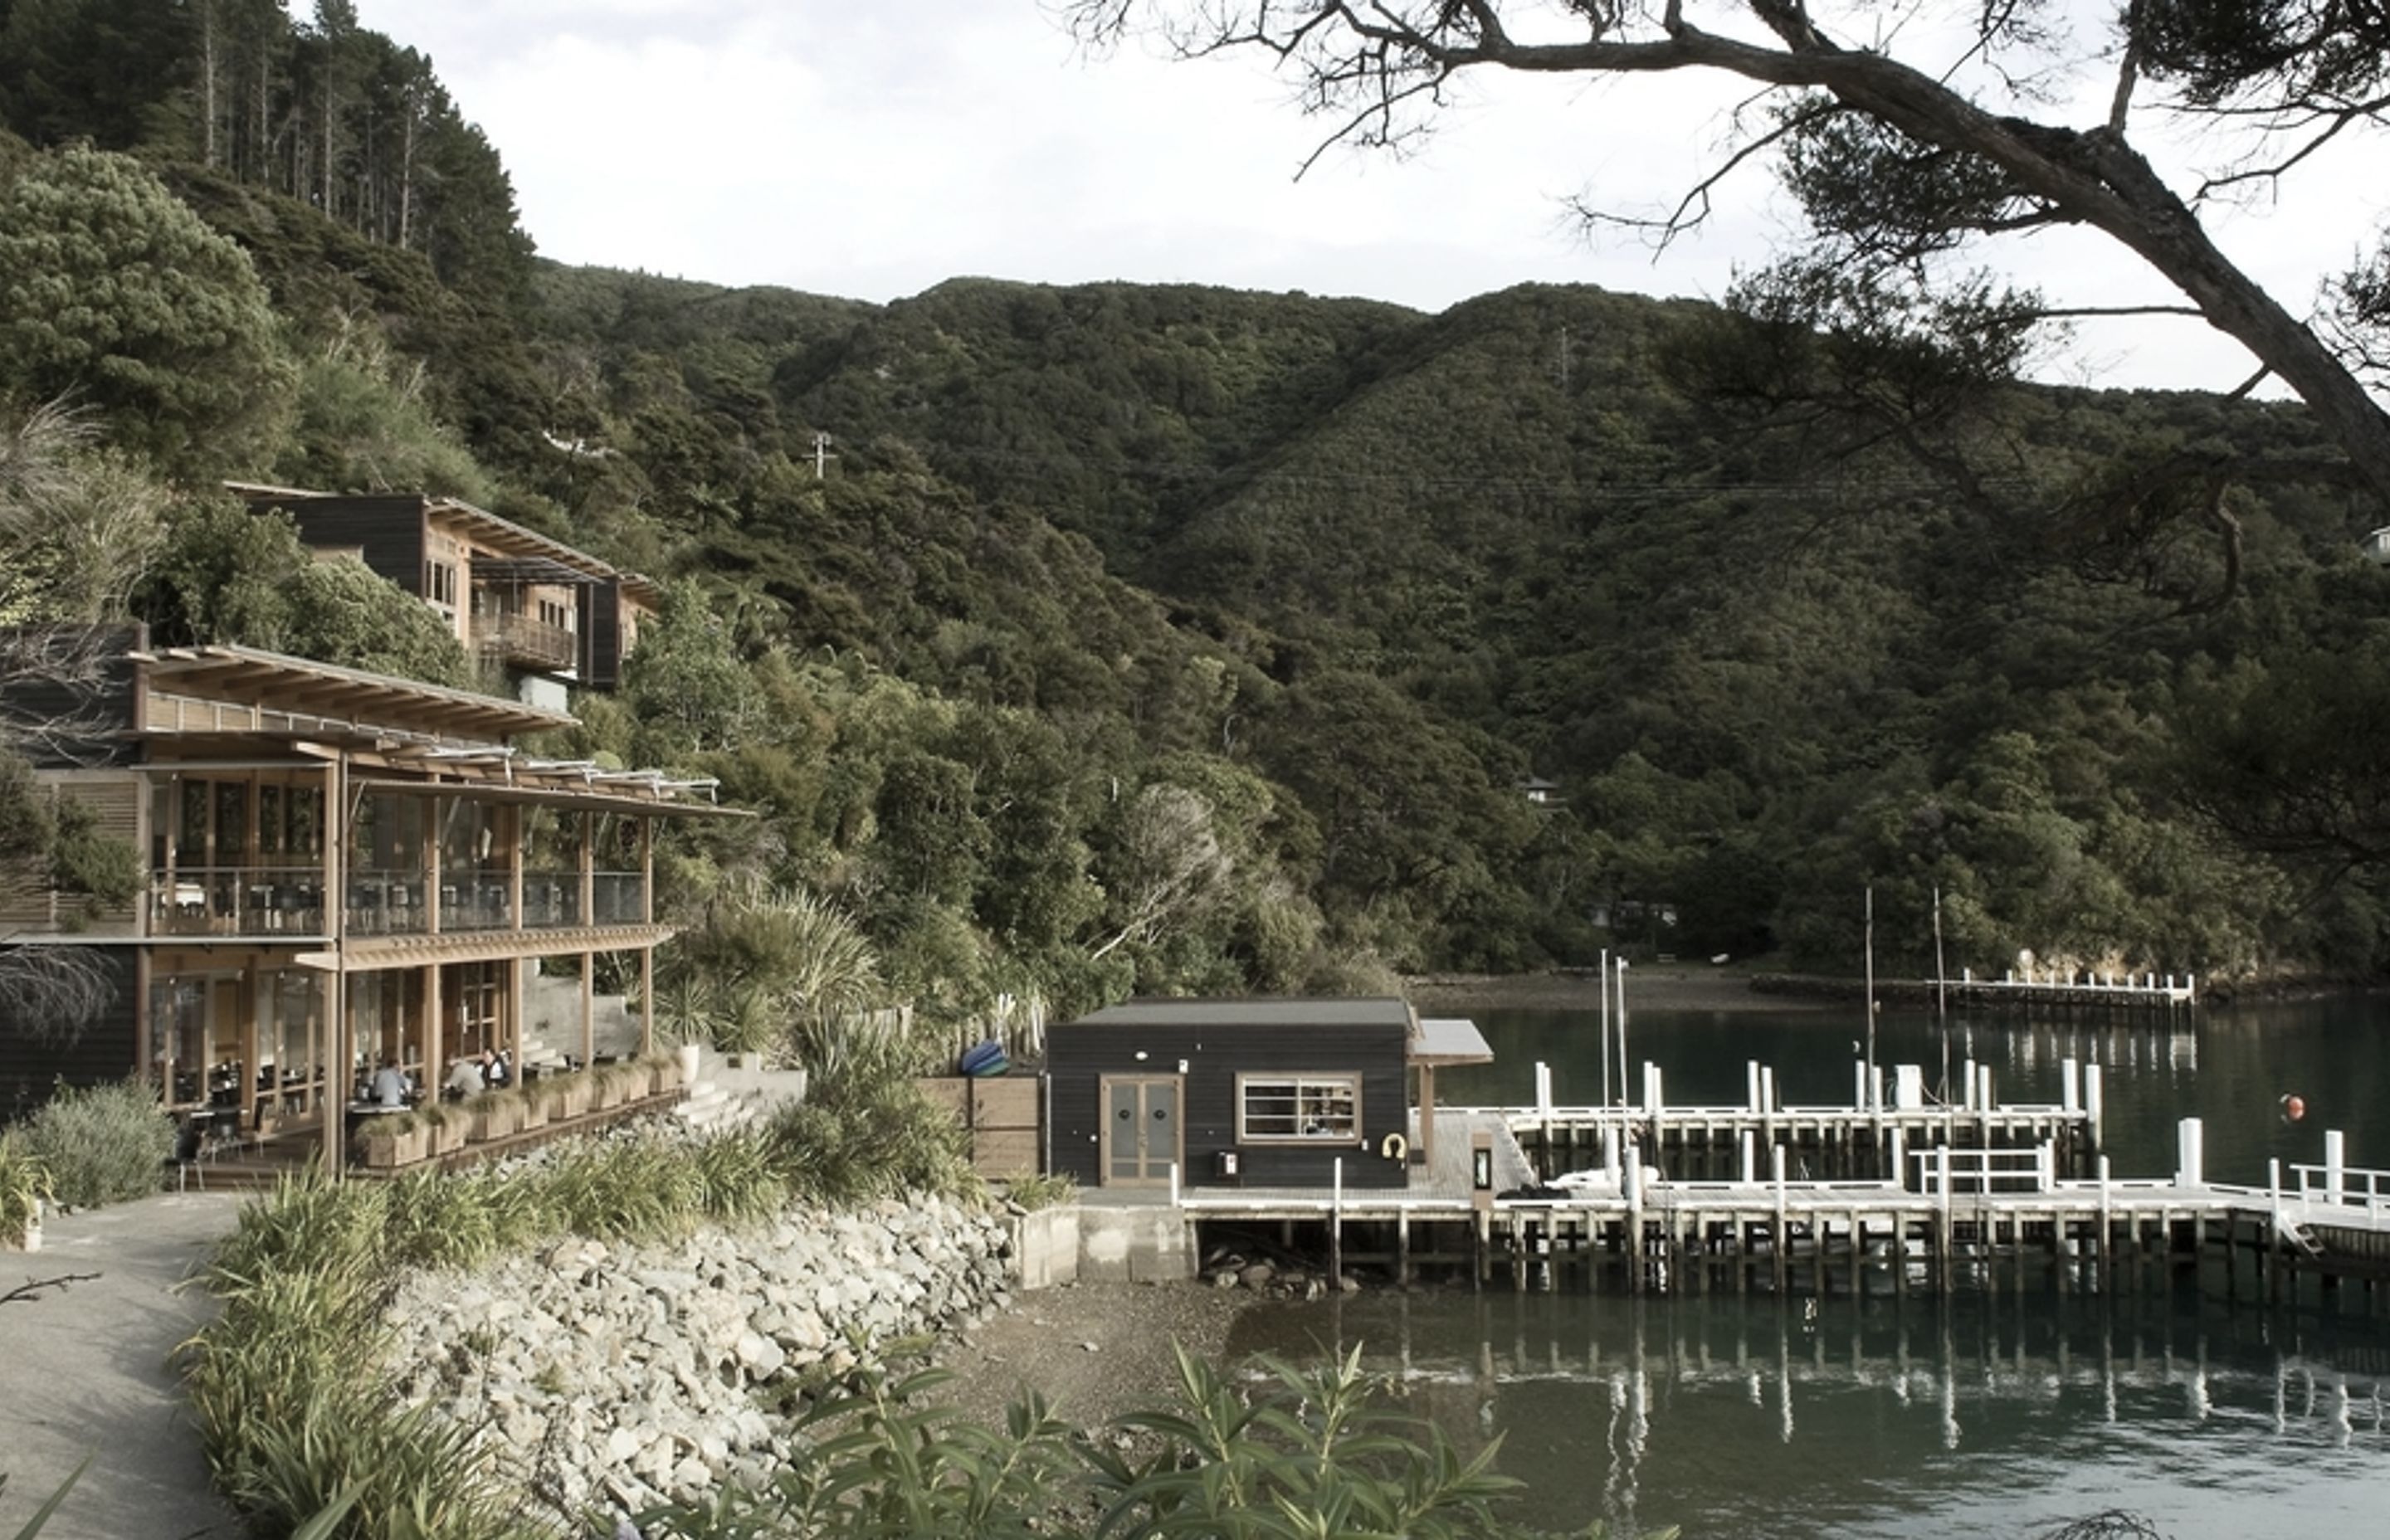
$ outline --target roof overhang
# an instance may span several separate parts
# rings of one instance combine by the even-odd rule
[[[536,931],[479,931],[350,938],[338,949],[297,953],[292,960],[299,967],[346,973],[379,971],[401,968],[643,949],[663,943],[678,933],[679,927],[661,923],[544,929]]]
[[[393,777],[354,777],[349,783],[353,790],[407,795],[463,795],[481,802],[558,806],[587,811],[614,812],[661,817],[752,817],[757,815],[746,809],[623,794],[577,785],[524,785],[485,780],[452,779],[412,779]]]
[[[504,699],[238,646],[159,649],[145,656],[148,689],[280,714],[336,723],[365,732],[374,729],[495,742],[521,734],[575,725],[570,714]]]
[[[1494,1055],[1475,1023],[1468,1019],[1420,1018],[1407,1048],[1407,1062],[1412,1066],[1439,1067],[1493,1062]]]

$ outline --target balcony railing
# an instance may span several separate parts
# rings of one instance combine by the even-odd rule
[[[326,933],[320,866],[289,867],[186,867],[154,872],[150,887],[151,933],[170,935],[254,935],[285,932],[302,935]]]
[[[185,867],[153,872],[150,886],[150,932],[159,935],[328,935],[321,866],[289,867]],[[443,933],[644,923],[649,912],[645,879],[640,872],[603,872],[593,878],[593,917],[583,918],[581,874],[574,870],[546,870],[523,874],[520,914],[516,913],[511,884],[502,874],[441,882],[438,930]],[[356,868],[349,876],[346,907],[347,933],[363,936],[431,932],[425,874],[414,868]]]
[[[473,618],[470,634],[476,649],[485,660],[550,670],[573,668],[580,655],[576,632],[520,615],[485,615]]]
[[[644,923],[648,918],[646,888],[643,875],[638,872],[598,872],[594,875],[592,923],[605,925]]]

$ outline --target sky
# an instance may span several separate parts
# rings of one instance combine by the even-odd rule
[[[1620,291],[1714,298],[1792,233],[1784,201],[1755,165],[1725,186],[1709,227],[1659,253],[1632,235],[1587,236],[1569,199],[1646,213],[1668,205],[1721,157],[1740,88],[1689,74],[1626,82],[1489,76],[1465,83],[1427,144],[1405,157],[1333,147],[1297,177],[1328,132],[1257,55],[1180,63],[1136,44],[1099,59],[1083,55],[1042,0],[358,0],[363,23],[428,53],[464,114],[489,134],[511,173],[525,227],[546,257],[728,284],[767,284],[883,302],[964,275],[1060,284],[1117,279],[1376,298],[1430,311],[1523,282],[1587,283]],[[2390,209],[2378,148],[2354,141],[2316,158],[2285,195],[2215,211],[2210,232],[2295,312],[2309,304],[2320,276],[2348,266]],[[2253,371],[2248,355],[2193,319],[2085,322],[2036,369],[2041,378],[2098,386],[2230,390]],[[2180,303],[2156,278],[2096,237],[2055,233],[2006,246],[2002,266],[2068,306]],[[2097,122],[2109,81],[2092,71],[2049,83],[2064,122]],[[2139,141],[2175,180],[2222,153],[2217,144],[2188,135]],[[1914,26],[1897,47],[1932,61],[1935,44]]]

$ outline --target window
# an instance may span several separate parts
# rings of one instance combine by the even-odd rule
[[[1293,1076],[1239,1076],[1240,1138],[1243,1141],[1267,1141],[1354,1143],[1360,1137],[1360,1078],[1357,1074],[1313,1075]]]
[[[457,596],[457,570],[453,564],[439,562],[427,563],[427,597],[434,604],[454,608]]]

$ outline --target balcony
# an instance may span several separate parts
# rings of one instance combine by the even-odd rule
[[[472,645],[482,660],[505,666],[556,672],[573,669],[579,661],[579,639],[576,632],[518,614],[475,615],[470,623]]]
[[[154,871],[150,886],[150,932],[156,935],[318,935],[327,933],[320,866],[289,867],[180,867],[171,872]]]

